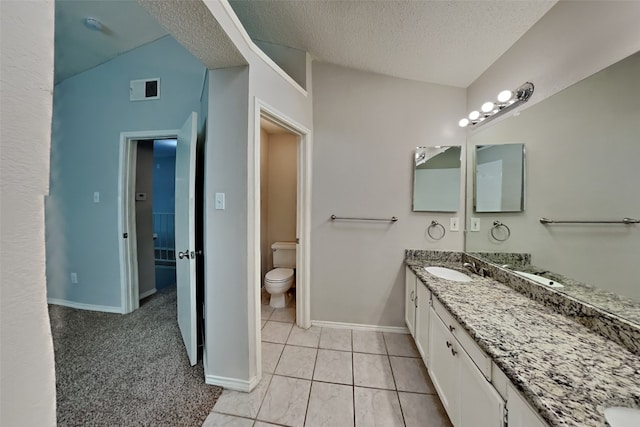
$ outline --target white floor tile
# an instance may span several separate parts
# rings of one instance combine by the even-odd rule
[[[317,349],[304,347],[286,345],[283,351],[275,371],[276,374],[286,376],[312,380],[317,351]]]
[[[343,329],[322,327],[319,347],[326,349],[348,351],[352,351],[352,331],[349,329]]]
[[[264,320],[269,320],[270,317],[274,311],[274,308],[273,308],[268,305],[263,305],[265,304],[261,305],[261,319]]]
[[[311,381],[274,375],[257,417],[260,420],[288,426],[299,427],[303,426],[310,391]]]
[[[444,408],[436,395],[419,394],[411,393],[399,392],[399,398],[405,421],[406,427],[453,427],[448,417]]]
[[[251,418],[255,418],[265,395],[269,384],[272,378],[271,374],[263,374],[262,379],[255,389],[248,393],[228,390],[224,390],[214,407],[213,412],[235,415]]]
[[[395,390],[395,385],[388,356],[369,354],[353,353],[353,363],[354,385],[359,386]]]
[[[256,422],[253,427],[281,427],[277,425],[265,422],[260,421],[256,421]]]
[[[287,340],[290,332],[293,325],[290,323],[279,322],[273,321],[268,321],[265,325],[262,330],[262,341],[285,344]]]
[[[353,385],[352,352],[347,352],[331,350],[319,349],[318,352],[315,369],[313,376],[313,380],[326,382]]]
[[[285,322],[291,323],[295,323],[296,317],[296,310],[295,306],[291,307],[288,307],[276,309],[274,310],[269,319],[270,320]]]
[[[354,425],[353,387],[344,385],[322,383],[320,382],[312,382],[308,408],[306,418],[305,427],[326,427],[330,426],[349,427]]]
[[[254,425],[254,421],[251,419],[243,418],[212,412],[207,417],[201,427],[251,427]]]
[[[355,387],[354,394],[356,427],[362,427],[377,426],[384,427],[404,427],[404,423],[397,392],[388,390],[384,390]]]
[[[427,372],[421,359],[390,356],[390,362],[398,391],[404,391],[420,393],[436,393],[428,377]]]
[[[262,342],[262,368],[263,372],[268,373],[274,373],[283,350],[285,344],[279,344],[267,342]]]
[[[421,357],[410,334],[390,333],[383,333],[383,335],[388,353],[390,356]]]
[[[379,332],[352,330],[353,344],[353,351],[355,352],[377,354],[387,354],[385,345],[382,333]]]
[[[291,332],[287,341],[287,344],[300,346],[317,348],[319,343],[321,328],[316,326],[313,326],[306,330],[295,325],[291,331]]]

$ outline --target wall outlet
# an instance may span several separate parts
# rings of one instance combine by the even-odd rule
[[[480,220],[481,219],[472,217],[471,219],[470,226],[470,231],[475,232],[481,231],[480,230]]]
[[[100,201],[100,193],[96,191],[96,192],[93,193],[93,202],[95,203],[99,203]]]
[[[457,217],[454,217],[450,218],[450,231],[459,231],[459,218]]]
[[[78,283],[78,279],[77,274],[76,272],[71,272],[70,275],[71,282],[72,284],[76,284]]]

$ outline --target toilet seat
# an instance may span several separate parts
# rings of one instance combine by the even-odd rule
[[[278,284],[286,282],[292,279],[293,275],[293,269],[287,268],[276,268],[266,273],[265,282],[268,282],[272,284]]]

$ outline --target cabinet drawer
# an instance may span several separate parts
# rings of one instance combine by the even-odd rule
[[[433,309],[442,320],[443,322],[455,337],[472,360],[488,381],[491,381],[491,366],[492,362],[490,357],[482,350],[469,334],[465,331],[436,297],[432,298]]]

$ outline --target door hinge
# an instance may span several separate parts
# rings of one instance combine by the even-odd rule
[[[123,233],[123,238],[126,238],[124,239],[128,238],[128,233]]]

